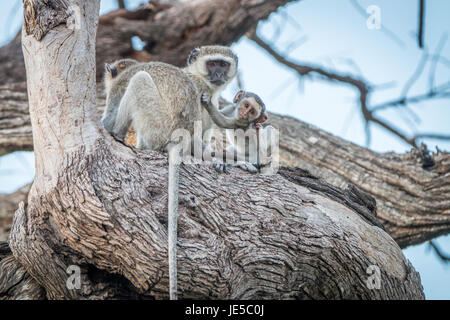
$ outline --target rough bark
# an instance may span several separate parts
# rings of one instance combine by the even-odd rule
[[[45,299],[45,291],[43,287],[41,287],[17,261],[12,255],[10,250],[6,242],[0,242],[0,300],[40,300]]]
[[[13,218],[13,214],[18,207],[19,203],[27,200],[28,193],[31,185],[26,185],[15,192],[11,194],[0,194],[0,242],[6,241],[11,227]]]
[[[56,26],[41,39],[32,35],[23,35],[31,120],[36,161],[36,177],[29,194],[27,206],[22,202],[15,214],[9,242],[14,259],[45,289],[46,297],[53,299],[74,298],[83,299],[106,298],[168,298],[167,259],[167,158],[163,154],[131,148],[116,141],[93,120],[97,111],[95,103],[95,34],[99,1],[71,0],[81,8],[84,30],[73,32],[62,25]],[[370,213],[374,211],[374,200],[355,188],[344,191],[313,178],[302,170],[282,169],[279,174],[270,176],[252,175],[234,167],[228,175],[219,174],[208,165],[182,165],[180,176],[180,211],[178,240],[179,298],[282,299],[420,299],[424,297],[420,279],[393,239],[377,225]],[[67,267],[78,264],[82,273],[81,290],[71,290],[66,285]],[[367,287],[367,268],[373,265],[380,267],[381,287],[374,290]]]
[[[29,114],[28,101],[25,82],[21,82],[0,86],[0,156],[6,154],[16,151],[31,151],[33,147],[32,135]]]
[[[273,125],[280,128],[280,136],[281,164],[289,166],[299,166],[322,178],[333,185],[344,188],[348,185],[355,185],[364,191],[372,195],[377,201],[377,208],[378,218],[382,221],[389,233],[401,247],[421,243],[450,232],[450,154],[445,152],[439,152],[431,154],[425,149],[415,149],[405,154],[388,153],[380,154],[358,146],[334,136],[319,129],[290,117],[271,115],[271,121]],[[430,161],[435,165],[429,166]]]

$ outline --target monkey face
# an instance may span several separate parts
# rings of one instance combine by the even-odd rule
[[[113,65],[109,64],[105,64],[105,70],[107,74],[108,72],[111,78],[115,78],[118,74],[117,68]]]
[[[217,86],[220,86],[227,82],[228,78],[228,74],[230,67],[230,63],[226,61],[222,60],[208,60],[206,63],[206,69],[207,67],[209,81],[213,84]]]
[[[262,111],[262,106],[257,103],[257,101],[252,97],[248,97],[250,98],[244,98],[239,102],[238,113],[238,118],[241,120],[247,120],[248,122],[252,122],[260,118]]]
[[[117,61],[112,64],[106,64],[105,66],[105,70],[108,75],[113,79],[117,77],[117,76],[128,68],[137,64],[138,64],[138,62],[134,60],[130,59],[123,59]]]

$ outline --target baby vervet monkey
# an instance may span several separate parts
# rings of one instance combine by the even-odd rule
[[[260,97],[254,93],[240,90],[235,96],[232,103],[219,110],[211,103],[211,96],[207,93],[202,94],[202,102],[204,106],[208,111],[212,119],[217,127],[227,129],[248,128],[250,124],[257,122],[257,123],[261,123],[268,119],[265,113],[266,109],[265,105]]]
[[[256,172],[261,165],[267,164],[270,160],[272,150],[269,150],[273,138],[275,138],[275,131],[272,126],[262,127],[262,124],[268,119],[265,105],[260,97],[254,93],[240,90],[235,96],[232,104],[227,105],[222,110],[218,110],[209,102],[210,98],[208,94],[202,94],[202,101],[204,106],[208,111],[216,126],[207,138],[207,148],[203,155],[211,155],[213,161],[220,161],[213,166],[219,171],[226,171],[226,165],[220,162],[221,159],[235,161],[237,165],[251,172]],[[244,129],[235,131],[226,130],[224,138],[223,131],[219,128],[232,129]],[[248,139],[248,144],[246,141],[246,136]]]

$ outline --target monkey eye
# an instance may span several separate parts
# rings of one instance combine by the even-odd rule
[[[221,67],[225,67],[229,66],[229,63],[224,61],[221,62]]]
[[[255,110],[253,108],[250,112],[251,115],[254,115],[255,114]]]
[[[245,107],[248,108],[249,106],[249,104],[247,103],[245,103]]]
[[[207,64],[207,66],[212,67],[216,66],[215,65],[215,62],[211,61],[208,61]]]

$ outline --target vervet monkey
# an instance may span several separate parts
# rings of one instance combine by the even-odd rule
[[[105,64],[104,84],[106,96],[108,96],[110,92],[112,86],[114,82],[121,73],[131,66],[135,66],[135,65],[139,64],[139,62],[135,60],[131,59],[122,59],[114,62],[110,64],[108,63]]]
[[[141,63],[137,61],[132,59],[120,59],[110,64],[108,63],[105,64],[104,83],[106,97],[107,101],[111,102],[110,96],[110,92],[114,82],[120,74],[128,68],[136,65]],[[136,144],[136,135],[135,131],[132,126],[129,130],[125,140],[127,144],[135,146]],[[116,115],[116,112],[113,114]]]
[[[210,102],[208,93],[203,94],[202,99],[204,106],[210,113],[211,117],[217,126],[221,128],[232,129],[256,129],[247,135],[249,139],[248,144],[244,140],[236,143],[234,134],[232,135],[227,131],[224,139],[221,139],[223,129],[211,134],[211,138],[212,142],[209,144],[210,152],[219,153],[224,153],[223,158],[227,158],[227,153],[232,155],[232,157],[240,167],[245,166],[245,169],[251,172],[255,172],[258,170],[250,164],[257,164],[258,169],[261,164],[259,158],[260,150],[264,150],[263,154],[267,154],[269,143],[267,131],[275,128],[269,126],[263,129],[261,124],[267,120],[266,108],[264,103],[260,97],[254,93],[240,90],[235,96],[232,104],[227,105],[223,109],[217,110]],[[221,171],[225,171],[226,167],[225,163],[221,164],[215,164],[215,168]],[[263,163],[266,163],[268,159],[264,159]],[[213,135],[217,134],[218,138]]]
[[[220,128],[229,129],[246,128],[257,120],[259,123],[263,122],[268,118],[265,114],[266,108],[261,98],[257,95],[251,92],[240,90],[235,96],[232,103],[219,110],[211,103],[211,96],[207,93],[202,94],[202,102],[204,106],[208,111],[215,124]],[[265,116],[265,120],[260,119],[258,118]]]
[[[177,232],[178,185],[179,153],[175,148],[171,135],[177,129],[182,128],[188,130],[193,137],[195,121],[201,120],[203,131],[214,125],[208,112],[201,103],[201,94],[207,92],[211,97],[211,102],[217,109],[220,93],[236,75],[238,61],[237,57],[228,47],[218,46],[204,46],[193,50],[188,57],[187,65],[184,69],[160,62],[153,62],[132,66],[119,75],[112,85],[107,100],[107,105],[102,120],[106,129],[123,140],[129,127],[133,125],[137,133],[137,147],[142,149],[163,150],[169,150],[169,189],[168,194],[169,200],[168,227],[169,249],[169,291],[171,299],[177,299],[177,294],[176,246]]]

